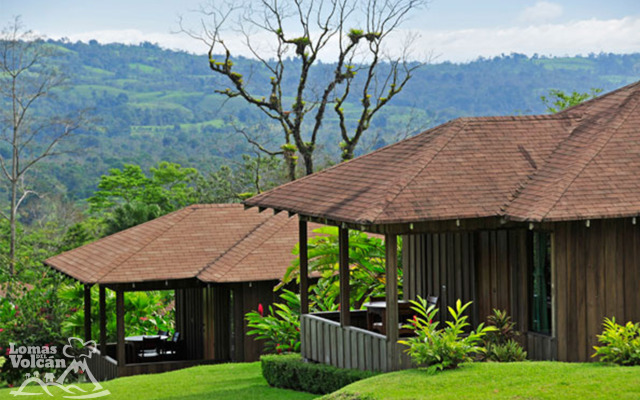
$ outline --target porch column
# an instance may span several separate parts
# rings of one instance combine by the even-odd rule
[[[84,288],[84,336],[85,342],[91,340],[91,285],[85,283]]]
[[[106,320],[106,289],[103,285],[99,285],[99,310],[100,348],[102,355],[107,355],[106,345],[107,341]]]
[[[116,314],[117,336],[117,359],[119,367],[124,367],[126,362],[125,355],[125,345],[124,340],[125,336],[124,317],[124,292],[120,290],[116,290]]]
[[[308,286],[308,239],[307,222],[302,220],[299,216],[299,262],[300,288],[299,286],[300,294],[301,314],[307,314],[309,311]]]
[[[397,235],[393,234],[386,234],[385,239],[386,259],[385,257],[386,277],[386,319],[385,323],[387,338],[387,353],[388,364],[391,370],[396,370],[398,367],[398,351],[397,347],[399,329],[398,328],[399,319],[398,314],[398,284],[397,261]]]
[[[350,304],[349,297],[350,299],[349,264],[349,231],[345,228],[339,228],[339,273],[340,305],[340,320],[341,326],[350,326]]]

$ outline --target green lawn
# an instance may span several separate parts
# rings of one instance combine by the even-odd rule
[[[429,375],[423,370],[410,370],[380,375],[354,383],[333,394],[325,399],[363,400],[378,399],[549,399],[640,399],[640,367],[617,367],[598,364],[574,364],[554,362],[524,362],[522,363],[478,363],[465,365],[458,370]]]
[[[553,362],[525,362],[508,364],[490,363],[467,364],[458,370],[429,375],[423,370],[410,370],[380,375],[352,384],[333,394],[324,399],[360,400],[385,399],[522,399],[640,399],[640,367],[617,367],[598,364],[573,364]],[[314,399],[315,395],[269,387],[261,375],[259,363],[226,364],[198,367],[161,374],[122,378],[102,384],[112,393],[104,400],[169,399],[214,399],[218,400],[263,399]],[[1,389],[0,398],[17,398],[10,395],[11,389]],[[51,399],[46,394],[34,397]],[[63,398],[61,392],[53,392],[60,396],[53,398]],[[92,388],[87,385],[80,385],[84,388]]]
[[[303,399],[312,399],[318,396],[309,394],[269,387],[261,374],[260,363],[241,363],[236,364],[225,364],[197,367],[161,374],[139,376],[122,378],[103,383],[104,387],[112,394],[101,398],[108,400],[165,399],[186,399],[190,400],[207,399],[223,400],[228,399],[236,400],[245,399],[288,399],[292,400]],[[13,397],[9,393],[12,389],[2,389],[0,393],[0,399],[25,398],[25,396]],[[43,394],[38,396],[26,396],[30,397],[51,399],[52,397]],[[62,398],[62,391],[56,391],[57,396],[52,398]],[[79,385],[84,389],[94,387],[91,385]]]

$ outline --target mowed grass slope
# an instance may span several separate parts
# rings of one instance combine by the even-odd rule
[[[354,383],[333,394],[326,396],[325,399],[348,399],[352,400],[391,399],[516,399],[640,399],[640,367],[622,367],[591,363],[524,362],[520,363],[479,363],[467,364],[457,370],[428,375],[425,370],[416,369],[380,375]]]
[[[102,383],[103,387],[109,390],[111,394],[102,398],[112,400],[163,399],[183,399],[192,400],[207,399],[226,400],[257,399],[274,400],[278,399],[291,400],[301,400],[312,399],[319,396],[310,394],[269,387],[261,374],[260,363],[250,363],[223,364],[197,367],[160,374],[138,376],[122,378]],[[45,394],[37,396],[25,396],[28,398],[64,399],[63,394],[61,390],[51,391],[57,396],[51,397]],[[12,389],[1,389],[0,394],[0,399],[25,398],[24,396],[15,397],[9,394]],[[81,384],[81,389],[91,390],[93,385]]]

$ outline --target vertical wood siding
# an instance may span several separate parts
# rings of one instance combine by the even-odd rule
[[[439,297],[440,320],[445,321],[447,307],[454,306],[457,298],[463,302],[474,301],[469,311],[470,321],[473,326],[485,321],[494,309],[506,310],[517,324],[517,329],[524,333],[522,343],[525,348],[531,346],[530,359],[556,359],[556,343],[552,336],[528,334],[528,308],[529,242],[527,230],[502,230],[408,235],[403,238],[404,295],[406,299],[414,299],[418,296],[434,295]]]
[[[640,290],[636,287],[640,281],[640,258],[638,252],[640,245],[639,225],[633,225],[630,219],[590,221],[588,229],[585,222],[566,222],[554,224],[554,256],[556,276],[556,313],[558,348],[558,359],[562,361],[592,361],[593,346],[597,345],[597,335],[602,332],[602,324],[604,317],[615,317],[618,322],[640,321]]]

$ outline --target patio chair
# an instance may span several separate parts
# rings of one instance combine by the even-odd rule
[[[159,357],[160,355],[161,340],[159,336],[153,336],[151,337],[143,337],[142,343],[138,349],[137,356],[141,359],[150,359]]]
[[[180,336],[181,336],[180,332],[174,332],[173,336],[169,339],[163,342],[162,347],[163,351],[163,355],[167,356],[171,358],[175,358],[178,354],[180,349],[181,342],[180,341]]]

